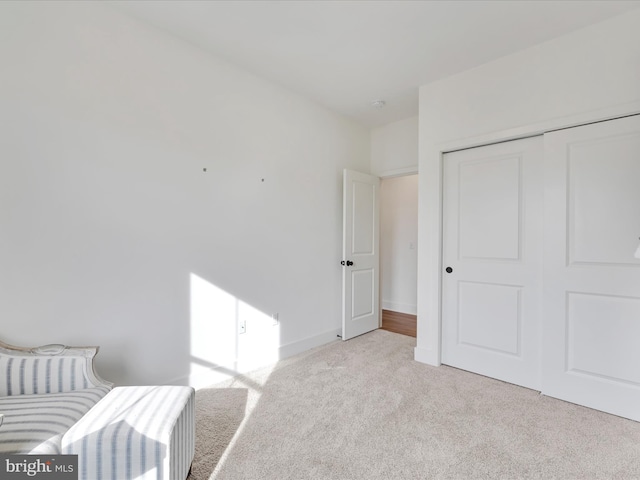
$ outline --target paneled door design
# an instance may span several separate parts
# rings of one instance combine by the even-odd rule
[[[540,388],[540,318],[542,259],[542,136],[481,147],[446,154],[444,158],[443,242],[442,363],[534,389]]]
[[[634,258],[640,235],[640,115],[545,134],[545,305],[543,325],[543,393],[555,397],[640,421],[640,260]]]
[[[378,328],[380,324],[379,291],[379,198],[380,178],[344,169],[344,179],[343,205],[343,296],[343,318],[342,339],[346,340]]]

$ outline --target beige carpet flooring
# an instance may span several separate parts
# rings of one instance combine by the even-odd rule
[[[635,422],[543,396],[537,392],[445,366],[436,368],[413,361],[414,338],[379,330],[345,342],[335,342],[284,360],[273,366],[197,391],[196,455],[189,480],[223,479],[238,480],[320,479],[325,480],[462,479],[640,479],[640,423]]]

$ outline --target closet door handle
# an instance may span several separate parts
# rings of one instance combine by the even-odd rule
[[[446,267],[445,271],[448,273],[452,273],[453,271],[454,270],[450,267]]]

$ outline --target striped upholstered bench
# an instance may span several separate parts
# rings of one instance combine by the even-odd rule
[[[194,391],[191,387],[168,386],[146,387],[120,387],[112,389],[113,384],[104,381],[94,371],[93,362],[98,347],[69,347],[62,345],[50,345],[32,348],[16,347],[0,342],[0,454],[78,454],[79,480],[183,480],[187,477],[195,450]]]
[[[120,480],[184,480],[188,475],[195,449],[195,432],[194,428],[195,400],[194,389],[189,387],[169,386],[147,386],[143,387],[116,387],[107,395],[64,435],[62,442],[63,454],[78,454],[79,480],[115,479]]]
[[[30,348],[16,347],[0,342],[0,414],[4,416],[0,432],[0,453],[21,454],[60,454],[62,435],[110,391],[112,384],[101,379],[94,371],[93,360],[98,351],[98,347],[69,347],[62,345],[52,345]]]

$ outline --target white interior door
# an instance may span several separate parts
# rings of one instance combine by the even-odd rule
[[[379,313],[379,194],[380,180],[376,177],[344,169],[343,212],[343,308],[342,339],[346,340],[378,328],[380,320]]]
[[[640,116],[635,116],[545,134],[545,291],[543,369],[543,393],[555,397],[640,421],[640,260],[633,258],[640,234]]]
[[[443,239],[442,316],[442,363],[531,388],[540,389],[540,318],[542,259],[542,136],[445,154],[444,158]]]

